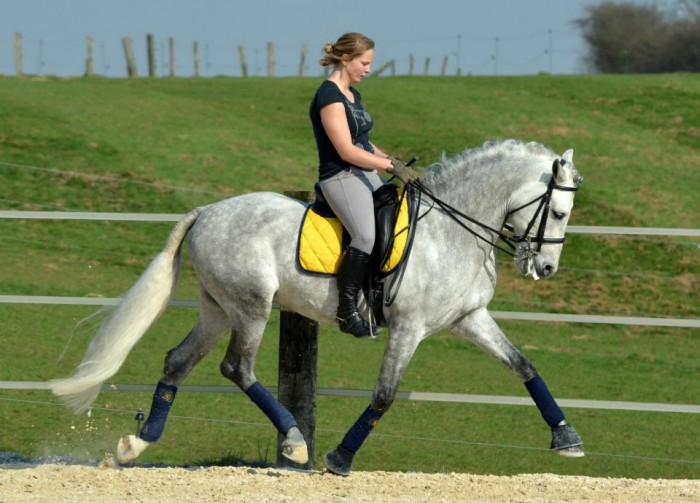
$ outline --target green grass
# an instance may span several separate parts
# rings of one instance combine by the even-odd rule
[[[315,149],[307,115],[308,102],[318,82],[314,79],[20,79],[0,78],[0,209],[177,213],[233,195],[253,191],[310,189],[316,177]],[[359,88],[376,121],[374,142],[405,159],[416,154],[426,164],[493,138],[514,137],[541,142],[560,152],[574,147],[576,165],[585,177],[571,223],[581,225],[699,228],[700,154],[700,77],[693,75],[636,76],[370,79]],[[356,469],[488,473],[546,472],[600,476],[698,478],[698,415],[575,409],[565,411],[584,438],[588,456],[581,460],[564,460],[546,451],[550,434],[533,407],[397,401],[356,459]],[[568,235],[559,275],[537,283],[520,278],[504,257],[494,310],[686,318],[700,318],[698,239],[680,238]],[[532,359],[558,398],[700,404],[698,330],[556,323],[501,322],[506,333]],[[2,261],[0,295],[116,296],[130,287],[164,243],[172,224],[0,219]],[[91,418],[73,416],[45,391],[1,391],[0,396],[0,451],[16,451],[28,456],[65,455],[98,460],[122,435],[135,431],[134,411],[150,406],[150,393],[108,392],[100,394]],[[260,412],[239,393],[212,394],[182,393],[161,442],[142,456],[142,463],[219,464],[275,462],[275,433]],[[70,374],[94,332],[95,320],[74,328],[95,309],[86,307],[0,304],[1,380],[44,380]],[[499,364],[449,333],[442,332],[423,342],[407,372],[401,390],[526,396],[523,386]],[[320,342],[319,388],[373,389],[386,340],[356,341],[324,325]],[[169,309],[133,351],[113,382],[153,384],[158,380],[165,352],[184,337],[197,317],[194,309]],[[364,399],[318,397],[316,459],[335,444],[368,402]],[[269,324],[255,373],[264,384],[276,385],[278,315]],[[226,347],[224,340],[191,374],[185,384],[228,385],[217,369]],[[186,261],[177,298],[194,299],[198,288],[191,267]]]

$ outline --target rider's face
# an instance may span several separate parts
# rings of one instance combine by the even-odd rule
[[[351,85],[358,83],[371,72],[371,65],[373,61],[374,53],[374,49],[369,49],[362,54],[349,61],[345,64],[345,70],[349,78]]]

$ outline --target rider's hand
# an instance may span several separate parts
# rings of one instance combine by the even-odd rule
[[[395,176],[405,184],[419,180],[421,176],[422,176],[420,172],[408,166],[402,161],[393,157],[388,157],[391,161],[392,167],[387,169],[386,172]]]

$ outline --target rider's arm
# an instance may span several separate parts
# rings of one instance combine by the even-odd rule
[[[352,142],[350,130],[347,121],[344,105],[339,102],[335,102],[325,106],[321,109],[320,114],[321,120],[325,131],[342,160],[359,167],[372,169],[385,170],[392,167],[391,162],[381,151],[374,154],[370,153],[359,147],[355,146]]]

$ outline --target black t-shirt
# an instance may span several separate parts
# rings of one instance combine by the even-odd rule
[[[341,159],[324,129],[320,116],[320,112],[323,107],[332,103],[341,102],[344,106],[353,144],[369,152],[374,152],[368,136],[373,124],[373,119],[363,106],[360,93],[352,87],[350,89],[354,96],[354,103],[349,102],[335,83],[326,79],[318,89],[311,103],[309,112],[318,150],[319,162],[319,180],[324,180],[347,168],[349,164]]]

